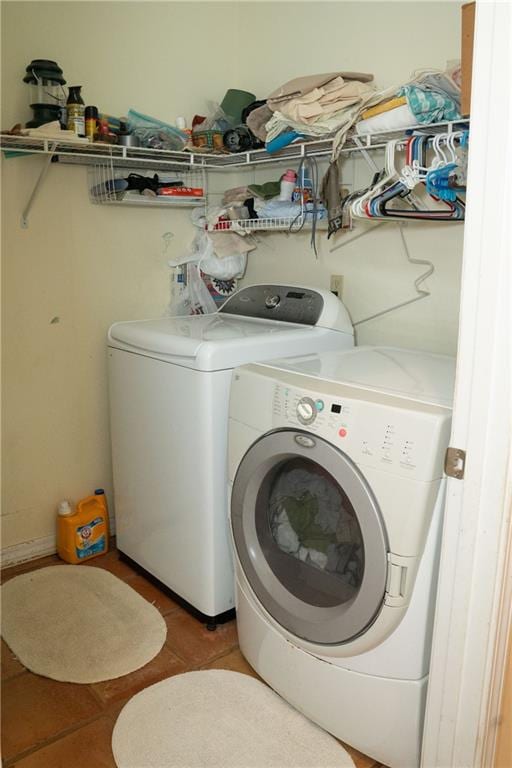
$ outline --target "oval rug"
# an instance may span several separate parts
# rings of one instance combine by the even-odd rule
[[[334,738],[307,719],[262,682],[241,673],[223,670],[207,670],[180,674],[148,687],[133,697],[121,711],[113,731],[112,746],[117,768],[246,768],[354,768],[353,760]]]
[[[2,586],[2,636],[22,664],[35,673],[60,681],[80,683],[92,683],[123,676],[143,666],[158,654],[166,639],[167,627],[160,613],[134,590],[111,573],[101,568],[76,565],[58,565],[44,568],[15,577]]]

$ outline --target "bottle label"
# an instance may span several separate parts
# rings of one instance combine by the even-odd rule
[[[312,192],[312,188],[309,186],[300,187],[296,186],[293,192],[292,197],[293,202],[300,202],[302,198],[304,203],[311,201],[313,197]]]
[[[78,559],[83,559],[102,552],[106,550],[105,521],[103,517],[98,517],[85,524],[76,528],[75,545],[76,555]]]
[[[76,135],[82,137],[86,136],[85,135],[85,121],[83,117],[75,117],[74,120],[74,130]]]
[[[92,142],[96,136],[97,128],[97,120],[94,118],[88,118],[85,122],[85,132],[88,139]]]
[[[77,136],[85,136],[85,108],[83,105],[75,104],[67,104],[67,129],[74,131]]]

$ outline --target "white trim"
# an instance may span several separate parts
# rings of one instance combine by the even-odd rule
[[[511,148],[510,44],[512,23],[511,4],[491,1],[477,3],[467,214],[466,218],[457,376],[451,446],[467,450],[465,481],[448,480],[445,522],[422,759],[424,768],[488,768],[485,745],[491,709],[496,709],[495,685],[499,685],[502,670],[498,666],[503,629],[502,598],[506,583],[507,547],[510,531],[510,516],[507,501],[508,464],[511,450],[510,353],[510,243],[512,239],[512,219],[510,202]]]
[[[56,553],[56,539],[55,535],[39,538],[6,547],[1,550],[1,567],[4,568]]]
[[[5,568],[33,560],[53,554],[55,554],[57,550],[55,534],[49,536],[38,538],[6,547],[0,551],[0,560],[1,568]],[[115,517],[111,512],[109,515],[109,532],[110,536],[115,535]]]

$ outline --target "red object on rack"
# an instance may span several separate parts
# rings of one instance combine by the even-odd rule
[[[214,226],[213,225],[213,230],[227,230],[231,229],[232,225],[232,221],[226,216],[220,216],[218,220]]]
[[[162,187],[158,189],[158,195],[168,196],[183,197],[202,197],[204,193],[203,188],[198,188],[188,187],[182,186],[184,187]]]

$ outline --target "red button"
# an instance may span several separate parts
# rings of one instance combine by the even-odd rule
[[[339,431],[339,436],[343,438],[347,435],[347,430],[344,428],[340,428]]]

